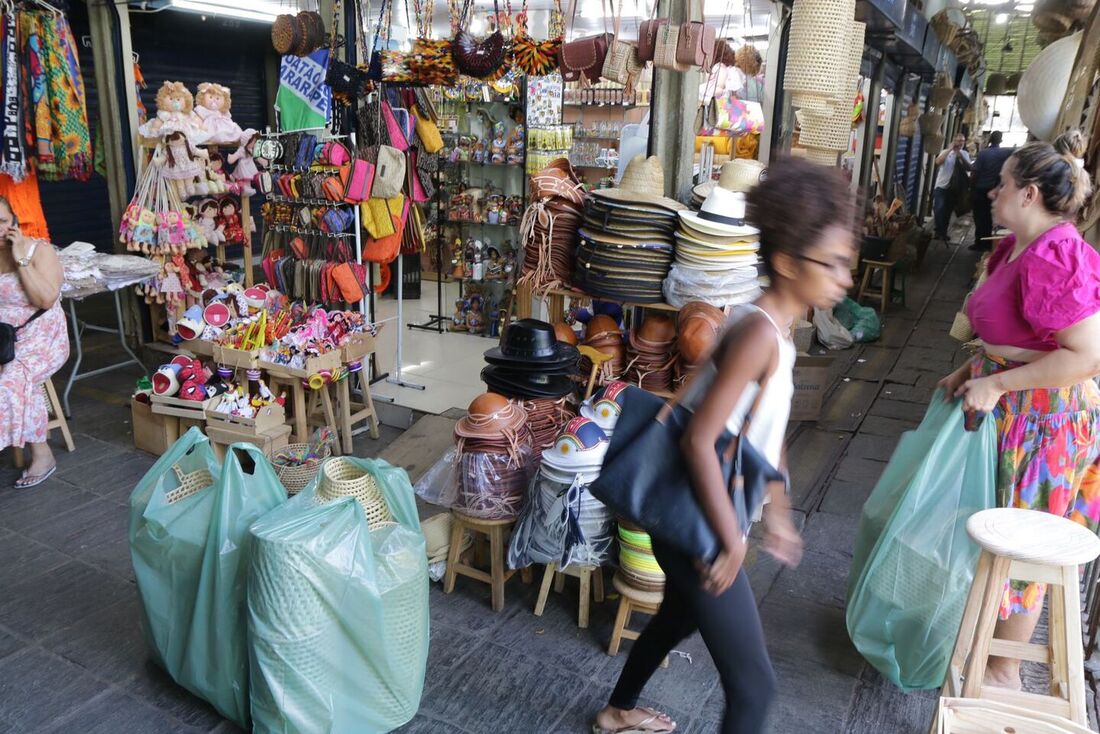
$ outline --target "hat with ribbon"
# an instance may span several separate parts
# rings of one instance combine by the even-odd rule
[[[679,211],[681,221],[705,234],[721,237],[740,237],[758,234],[758,230],[746,224],[745,217],[746,203],[744,194],[715,186],[705,200],[699,212],[689,211]]]

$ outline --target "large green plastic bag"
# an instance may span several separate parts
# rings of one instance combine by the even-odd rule
[[[412,489],[405,471],[381,461],[346,458],[372,474],[397,522],[371,531],[360,504],[349,496],[329,503],[317,498],[318,478],[283,506],[253,524],[254,545],[248,595],[253,731],[287,734],[366,734],[389,731],[411,720],[420,704],[427,658],[429,629],[427,556]]]
[[[937,391],[919,428],[904,435],[864,508],[857,536],[849,581],[846,618],[848,632],[856,648],[882,675],[905,690],[936,688],[942,684],[954,645],[979,552],[964,529],[971,514],[995,505],[996,462],[996,423],[988,417],[976,432],[965,432],[960,402],[945,403],[942,391]]]
[[[248,657],[245,599],[251,523],[286,500],[285,491],[261,450],[249,444],[235,444],[227,450],[224,465],[220,467],[207,439],[194,427],[157,462],[131,495],[130,536],[131,550],[148,641],[155,657],[176,682],[212,704],[222,715],[245,727],[249,722]],[[194,473],[203,478],[189,485],[197,492],[180,497],[180,476]]]
[[[834,308],[833,314],[851,334],[856,342],[862,343],[876,341],[881,335],[881,324],[877,313],[873,308],[862,306],[850,298],[846,298]]]

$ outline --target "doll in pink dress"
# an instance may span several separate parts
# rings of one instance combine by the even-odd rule
[[[252,185],[259,172],[253,156],[253,146],[259,134],[255,130],[249,129],[244,131],[240,139],[240,145],[235,152],[229,154],[227,158],[229,164],[235,164],[231,177],[241,185],[241,193],[252,196],[256,193]]]
[[[206,134],[208,142],[223,145],[232,145],[240,140],[242,133],[240,126],[232,120],[230,113],[231,105],[231,93],[228,87],[214,83],[207,82],[199,84],[194,111],[202,121],[202,127]]]

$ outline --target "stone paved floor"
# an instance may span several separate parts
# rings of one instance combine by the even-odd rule
[[[59,475],[34,491],[0,490],[0,695],[0,732],[229,732],[237,730],[146,662],[126,538],[126,502],[131,489],[154,460],[131,449],[127,397],[133,376],[123,373],[80,385],[73,394],[77,451],[59,454]],[[751,551],[750,574],[781,688],[769,728],[775,732],[925,732],[935,703],[935,693],[902,694],[875,674],[852,648],[845,631],[843,611],[846,578],[859,511],[902,432],[917,425],[936,382],[962,355],[946,333],[969,284],[975,258],[965,251],[937,246],[931,250],[921,272],[908,280],[908,308],[890,311],[880,342],[834,354],[833,381],[821,422],[797,426],[790,445],[794,498],[808,549],[801,567],[782,571],[770,558]],[[543,618],[532,616],[536,589],[516,579],[509,583],[505,610],[492,614],[486,588],[464,579],[449,597],[434,583],[431,590],[432,639],[428,678],[419,715],[400,731],[415,734],[585,732],[592,713],[606,700],[626,656],[605,656],[615,605],[596,605],[589,630],[575,627],[577,584],[571,579],[563,596],[553,595]],[[646,703],[669,710],[686,732],[714,732],[724,706],[714,667],[698,637],[689,638],[646,688]],[[380,442],[360,438],[358,453],[376,455],[397,433],[388,429]],[[16,475],[6,455],[0,467],[0,487],[8,487]],[[91,361],[113,359],[106,340],[90,353]]]

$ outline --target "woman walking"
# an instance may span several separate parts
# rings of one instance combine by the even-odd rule
[[[672,732],[677,725],[664,714],[636,706],[643,687],[674,646],[698,629],[718,669],[727,704],[722,729],[725,734],[756,734],[762,731],[776,685],[752,591],[742,565],[747,549],[714,446],[724,429],[738,435],[747,411],[763,390],[745,437],[776,467],[784,470],[784,437],[793,391],[794,346],[789,336],[791,322],[812,307],[830,308],[844,298],[851,285],[854,211],[846,182],[837,171],[795,159],[771,166],[767,179],[748,194],[748,217],[760,231],[760,254],[770,277],[770,289],[753,304],[736,309],[713,357],[686,389],[681,404],[693,412],[681,441],[695,494],[722,548],[714,562],[708,567],[653,538],[654,553],[666,575],[665,600],[632,649],[608,705],[598,713],[592,729],[597,734]],[[801,539],[790,518],[790,509],[783,482],[770,486],[770,501],[762,514],[767,527],[766,549],[783,562],[794,566],[801,557]]]
[[[986,280],[968,300],[968,314],[985,352],[941,381],[949,398],[963,396],[963,408],[983,415],[991,413],[998,425],[998,503],[1002,506],[1039,510],[1063,516],[1095,530],[1100,516],[1100,394],[1091,379],[1100,373],[1100,256],[1079,234],[1073,222],[1091,189],[1082,159],[1086,139],[1075,130],[1050,143],[1037,142],[1024,145],[1006,160],[998,186],[990,193],[995,218],[1013,233],[1002,240],[990,257]],[[1044,584],[1012,581],[1006,588],[995,636],[1021,642],[1029,641],[1038,621],[1045,590]],[[1021,686],[1019,661],[991,656],[986,682],[1018,690]]]

